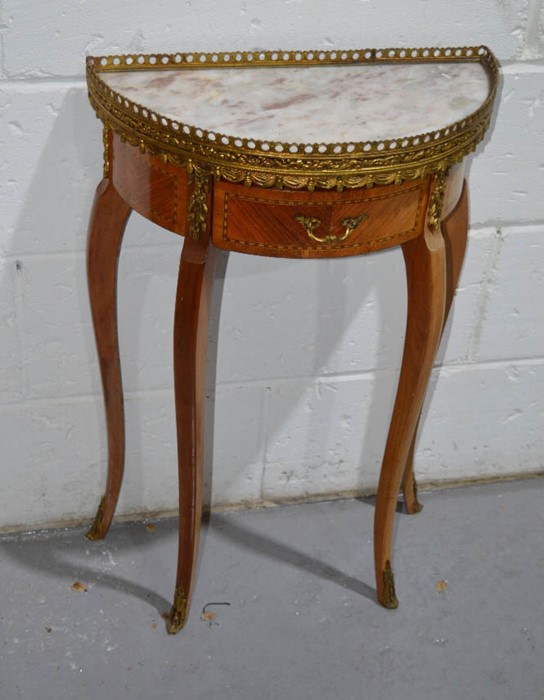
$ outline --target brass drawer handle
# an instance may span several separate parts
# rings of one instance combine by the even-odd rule
[[[295,216],[295,220],[301,224],[308,236],[317,242],[322,243],[331,243],[344,241],[359,225],[362,221],[369,218],[366,213],[362,213],[357,218],[347,217],[342,220],[342,225],[344,228],[344,232],[341,236],[329,235],[322,237],[315,235],[314,230],[318,228],[321,224],[321,219],[313,217],[306,217],[300,214]]]

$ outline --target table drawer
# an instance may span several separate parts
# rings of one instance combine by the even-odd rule
[[[354,255],[399,244],[419,235],[423,228],[428,195],[428,180],[418,180],[403,184],[338,192],[305,192],[257,189],[223,182],[216,183],[214,188],[213,243],[220,248],[261,255],[284,257],[332,257]]]

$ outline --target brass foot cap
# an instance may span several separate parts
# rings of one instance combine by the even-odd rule
[[[108,527],[104,528],[103,523],[105,507],[105,495],[101,500],[93,523],[91,527],[85,536],[89,540],[93,541],[103,539],[107,532],[107,528]]]
[[[89,531],[85,534],[86,539],[93,541],[104,539],[104,535],[100,533],[99,529],[94,526],[96,525],[93,525]]]
[[[406,512],[409,514],[416,514],[422,511],[423,509],[423,505],[416,500],[412,503],[408,505],[407,503],[406,506]]]
[[[173,608],[170,613],[166,618],[166,626],[168,634],[174,635],[180,632],[183,628],[185,624],[186,620],[186,616],[182,614],[182,611],[177,610]]]
[[[387,559],[383,573],[383,587],[382,594],[380,597],[380,601],[383,606],[389,609],[396,609],[399,605],[395,590],[394,577],[389,559],[388,561]]]
[[[398,607],[399,603],[397,598],[393,594],[393,598],[385,598],[382,602],[382,604],[385,608],[390,609],[395,609]]]
[[[173,635],[178,633],[184,626],[187,618],[188,610],[188,600],[186,595],[182,586],[178,586],[175,591],[173,604],[170,613],[165,616],[167,629],[168,633]]]

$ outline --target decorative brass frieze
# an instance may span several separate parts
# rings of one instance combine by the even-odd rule
[[[498,65],[490,49],[479,47],[364,50],[348,51],[278,51],[218,53],[191,53],[87,57],[87,79],[90,101],[100,119],[129,142],[144,151],[174,164],[184,166],[191,160],[220,179],[268,188],[341,190],[388,184],[425,177],[444,170],[471,152],[482,138],[489,124],[498,81]],[[480,62],[487,71],[490,82],[489,94],[480,108],[464,119],[434,132],[390,140],[353,143],[297,144],[240,138],[211,132],[170,119],[124,97],[107,86],[100,76],[101,72],[131,70],[188,70],[224,67],[291,66],[423,61],[442,62]]]

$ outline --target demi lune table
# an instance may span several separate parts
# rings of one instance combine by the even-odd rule
[[[414,440],[429,376],[460,273],[467,239],[467,196],[463,159],[482,139],[490,121],[497,84],[498,64],[487,47],[337,51],[264,51],[221,53],[191,53],[88,57],[87,82],[91,103],[104,126],[104,177],[97,190],[89,227],[88,250],[88,283],[105,400],[108,443],[107,485],[88,538],[104,538],[112,520],[122,482],[125,446],[123,400],[117,332],[116,290],[117,263],[125,226],[132,210],[184,238],[174,316],[174,373],[179,475],[179,552],[174,600],[167,624],[168,632],[177,633],[185,623],[192,593],[201,515],[204,380],[208,310],[215,249],[288,258],[329,258],[364,254],[400,244],[404,255],[408,290],[407,324],[400,377],[377,491],[374,538],[377,599],[385,608],[397,607],[391,561],[393,523],[399,490],[403,490],[406,508],[411,514],[420,510],[413,473]]]

